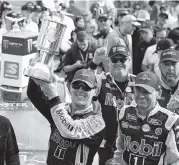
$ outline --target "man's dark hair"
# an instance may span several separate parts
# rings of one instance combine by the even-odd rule
[[[171,30],[168,35],[168,38],[172,39],[175,45],[176,44],[179,42],[179,28],[174,28],[176,29]]]

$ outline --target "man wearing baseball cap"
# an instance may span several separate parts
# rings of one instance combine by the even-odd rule
[[[132,91],[133,93],[132,87],[134,76],[130,74],[129,75],[129,70],[131,67],[131,62],[130,55],[126,46],[122,45],[116,45],[111,48],[108,55],[108,60],[109,70],[104,70],[107,72],[102,72],[101,74],[97,74],[98,85],[97,88],[98,90],[96,98],[101,103],[103,119],[104,119],[106,126],[106,131],[104,139],[99,149],[98,153],[100,158],[100,162],[99,163],[100,165],[104,165],[106,161],[112,157],[114,153],[115,145],[117,130],[117,113],[123,106],[124,105],[129,105],[133,99]],[[90,66],[91,70],[95,70],[96,68],[101,62],[105,57],[105,52],[104,50],[102,54],[99,53],[95,54],[92,62]]]
[[[168,110],[163,108],[158,104],[157,99],[160,94],[160,81],[154,73],[150,72],[142,72],[137,75],[135,82],[134,89],[134,101],[130,106],[125,106],[120,110],[119,117],[119,132],[117,141],[118,157],[123,158],[126,164],[139,164],[152,165],[150,164],[160,165],[170,163],[168,164],[177,165],[179,162],[179,148],[178,141],[179,139],[177,135],[179,133],[178,129],[176,129],[179,125],[179,116],[173,113]]]
[[[170,48],[162,52],[161,55],[159,66],[161,74],[162,87],[162,91],[161,98],[159,101],[159,104],[163,107],[167,107],[172,110],[175,110],[176,113],[179,113],[178,110],[179,106],[179,102],[177,100],[178,93],[179,75],[179,51]],[[176,105],[171,105],[171,102],[175,100],[176,101]],[[177,104],[178,106],[176,106]]]
[[[81,69],[83,70],[78,70],[75,74],[71,84],[70,83],[71,99],[71,103],[62,103],[57,92],[57,88],[56,81],[52,83],[48,83],[44,81],[37,79],[30,79],[27,93],[29,98],[34,105],[43,115],[49,122],[51,127],[51,133],[49,141],[49,147],[48,151],[47,164],[50,165],[59,164],[63,165],[68,164],[75,165],[80,164],[87,165],[87,164],[91,165],[94,157],[103,139],[104,133],[105,124],[101,114],[101,107],[99,103],[92,101],[93,96],[95,96],[96,90],[96,77],[94,72],[90,70],[86,69]]]
[[[159,64],[160,58],[162,51],[163,51],[170,48],[174,48],[174,44],[172,40],[167,38],[164,38],[157,43],[157,44],[152,46],[147,49],[142,63],[142,68],[144,71],[149,70],[153,72],[159,77],[161,77],[161,74],[159,68]],[[156,49],[152,52],[151,50],[148,49],[153,47]]]

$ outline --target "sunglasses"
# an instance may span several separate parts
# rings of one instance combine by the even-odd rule
[[[102,19],[98,20],[102,23],[102,22],[106,22],[108,20],[106,19]]]
[[[82,82],[78,83],[80,82],[75,82],[73,83],[72,84],[72,88],[76,90],[80,90],[78,89],[82,88],[82,90],[87,91],[92,91],[90,90],[95,89],[90,87],[85,83]]]
[[[114,63],[118,63],[119,60],[120,62],[121,63],[125,63],[126,62],[128,58],[111,58],[111,62]]]

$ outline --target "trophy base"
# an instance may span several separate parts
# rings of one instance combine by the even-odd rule
[[[32,77],[46,82],[51,83],[54,81],[54,77],[50,71],[47,65],[45,65],[41,63],[36,63],[34,66],[30,66],[26,68],[25,67],[24,74],[24,75],[28,77]]]

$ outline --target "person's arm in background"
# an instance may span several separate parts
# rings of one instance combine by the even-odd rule
[[[143,71],[145,71],[149,70],[148,65],[149,65],[148,60],[148,59],[150,56],[150,51],[151,50],[147,49],[144,55],[144,56],[141,67]]]
[[[9,120],[9,124],[7,125],[9,125],[7,129],[8,129],[6,136],[6,148],[7,146],[5,153],[5,159],[6,165],[20,165],[19,155],[19,151],[17,143],[16,138],[13,127],[12,126]]]

